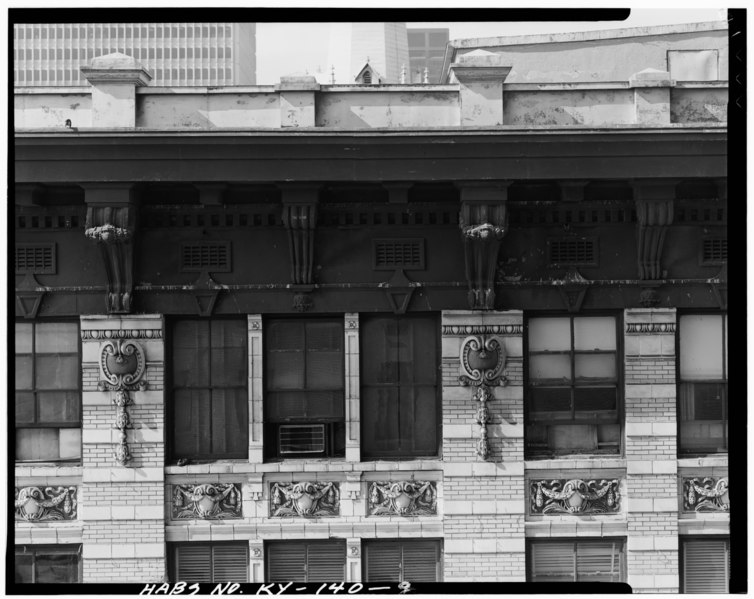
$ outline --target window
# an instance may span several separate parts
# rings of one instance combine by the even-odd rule
[[[527,582],[624,582],[626,578],[625,569],[624,539],[603,539],[599,540],[567,541],[532,541],[527,544]]]
[[[364,540],[364,546],[363,575],[366,582],[398,581],[421,582],[440,582],[442,578],[441,569],[442,558],[441,551],[441,540],[382,540],[368,541]]]
[[[730,574],[730,544],[728,538],[713,537],[701,538],[681,539],[681,593],[729,593],[728,586]]]
[[[68,322],[16,323],[15,332],[15,394],[16,460],[23,461],[77,460],[81,458],[81,428],[80,413],[81,367],[78,324]]]
[[[728,416],[727,393],[727,315],[682,315],[679,319],[679,359],[680,363],[679,390],[679,453],[688,454],[722,453],[727,452],[727,426]]]
[[[15,546],[15,583],[45,583],[64,584],[77,583],[81,581],[81,574],[80,545],[59,545],[55,546],[37,545]]]
[[[345,580],[346,558],[346,545],[344,541],[329,540],[325,541],[302,542],[296,541],[272,542],[266,543],[266,573],[265,580],[271,582],[336,582]]]
[[[172,329],[172,366],[173,458],[246,458],[248,454],[248,407],[247,324],[245,320],[183,320],[175,322]]]
[[[249,567],[248,542],[206,543],[194,543],[172,543],[168,544],[170,557],[169,570],[170,582],[197,582],[202,583],[225,582],[249,582]]]
[[[433,456],[438,452],[438,430],[439,410],[437,375],[439,366],[438,353],[438,324],[435,315],[389,316],[364,317],[361,329],[361,393],[362,451],[364,456],[369,458]]]
[[[270,319],[265,326],[265,422],[266,456],[270,458],[345,456],[344,393],[344,332],[342,319]]]
[[[528,456],[583,453],[602,454],[619,453],[621,428],[618,396],[617,319],[611,316],[587,317],[535,317],[528,320],[528,366],[526,447]]]

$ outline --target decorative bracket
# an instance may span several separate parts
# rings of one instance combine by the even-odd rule
[[[115,391],[113,402],[117,409],[114,427],[120,431],[120,440],[114,451],[115,460],[119,465],[124,466],[132,459],[127,441],[127,429],[132,428],[129,414],[127,409],[133,402],[128,391],[144,390],[148,384],[143,378],[146,368],[146,361],[142,346],[132,340],[119,340],[106,341],[102,347],[100,359],[100,368],[102,379],[99,384],[100,389]]]
[[[314,243],[317,221],[317,206],[316,189],[289,189],[283,188],[283,199],[282,220],[288,235],[290,261],[291,259],[291,284],[296,285],[313,285],[313,262]],[[314,190],[314,197],[311,197]]]
[[[638,276],[640,280],[658,280],[664,278],[661,262],[665,236],[668,228],[673,223],[674,209],[675,181],[647,181],[634,183],[636,216],[637,214],[638,252],[637,260],[638,268]]]
[[[468,285],[467,301],[471,309],[493,310],[495,302],[495,279],[500,242],[507,231],[507,207],[504,201],[463,201],[460,214],[460,226],[464,241],[465,261],[465,273]]]
[[[476,453],[483,461],[488,459],[490,451],[487,428],[487,424],[490,420],[487,402],[493,400],[494,396],[491,387],[498,385],[506,385],[507,379],[503,374],[507,355],[499,340],[482,336],[469,336],[462,342],[460,354],[462,375],[458,378],[462,385],[476,387],[472,399],[479,402],[479,407],[477,411],[477,422],[480,426],[480,438],[477,443]]]
[[[369,515],[388,515],[408,516],[437,515],[437,494],[436,483],[429,481],[416,481],[412,480],[397,482],[371,482],[369,490]]]
[[[15,488],[14,498],[15,512],[15,519],[31,522],[66,520],[77,519],[77,487],[73,486],[66,487],[62,486],[56,487],[35,487]]]
[[[298,483],[275,483],[271,484],[270,511],[270,517],[294,517],[337,516],[340,512],[340,492],[338,483],[310,482],[300,482]]]
[[[29,319],[36,318],[38,312],[43,298],[46,292],[32,273],[27,272],[22,282],[16,290],[16,300],[24,318]]]
[[[107,297],[106,304],[108,313],[129,313],[131,308],[133,289],[133,237],[135,232],[136,208],[132,206],[108,206],[90,205],[87,209],[85,236],[97,243],[101,250],[107,277]]]

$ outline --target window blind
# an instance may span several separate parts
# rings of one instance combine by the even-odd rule
[[[337,582],[345,580],[346,556],[346,550],[345,543],[340,541],[304,542],[287,542],[272,542],[267,545],[267,580],[273,582],[293,581],[298,582]]]
[[[725,539],[696,539],[682,541],[683,560],[682,585],[681,593],[728,593],[728,588],[730,561],[729,541]]]
[[[440,541],[431,540],[411,541],[373,541],[365,542],[364,549],[364,573],[367,581],[399,581],[434,582],[439,581],[439,565],[441,558]]]

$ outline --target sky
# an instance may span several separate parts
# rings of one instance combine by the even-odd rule
[[[307,73],[316,77],[322,83],[330,83],[331,72],[334,66],[336,83],[352,83],[356,73],[350,73],[350,29],[347,23],[258,23],[257,28],[257,85],[277,84],[281,76]],[[573,32],[603,29],[613,29],[724,20],[726,16],[724,9],[632,9],[629,18],[624,21],[574,22],[417,22],[407,23],[407,29],[429,27],[448,28],[450,39],[510,36],[534,34]]]

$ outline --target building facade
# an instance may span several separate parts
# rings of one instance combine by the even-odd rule
[[[135,58],[151,74],[153,86],[191,86],[254,85],[256,81],[256,23],[70,23],[36,24],[17,24],[13,26],[14,82],[15,87],[38,86],[71,86],[86,85],[86,80],[79,70],[94,58],[113,53],[122,53]]]
[[[89,88],[16,90],[15,103],[15,566],[19,582],[302,581],[628,582],[636,592],[726,591],[730,562],[727,369],[727,32],[725,22],[506,42],[502,39],[450,45],[440,85],[319,85],[310,77],[283,78],[278,85],[204,90],[155,88],[139,61],[118,54],[96,58],[82,70]]]
[[[425,72],[429,83],[440,83],[446,47],[449,41],[449,30],[445,28],[412,28],[407,31],[410,68],[410,83],[424,83]]]

